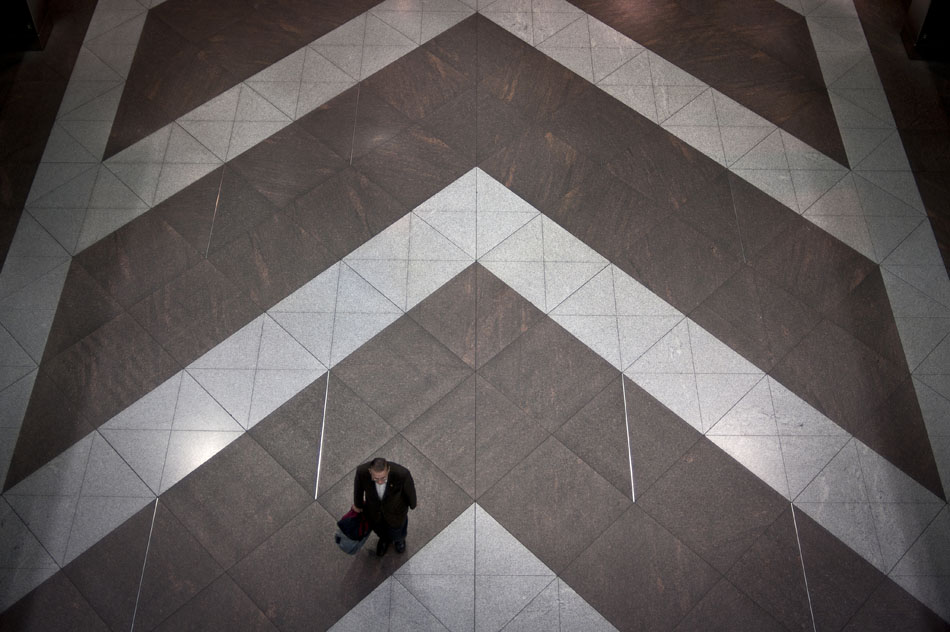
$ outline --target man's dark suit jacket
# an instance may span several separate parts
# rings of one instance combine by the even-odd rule
[[[364,511],[371,524],[377,525],[382,521],[392,527],[400,527],[405,523],[409,509],[415,509],[417,501],[413,478],[408,469],[395,463],[389,462],[390,469],[383,498],[379,498],[375,484],[370,473],[370,462],[357,467],[354,483],[354,506]]]

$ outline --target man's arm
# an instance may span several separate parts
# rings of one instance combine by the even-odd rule
[[[403,487],[403,491],[406,500],[410,508],[414,510],[416,508],[417,502],[416,492],[413,478],[410,472],[407,469],[406,474],[406,479]]]
[[[354,491],[353,510],[360,512],[363,510],[364,495],[360,483],[360,472],[358,468],[354,477]]]

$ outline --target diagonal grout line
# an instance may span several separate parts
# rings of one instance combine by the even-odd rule
[[[142,587],[144,583],[144,579],[152,537],[154,530],[155,522],[157,515],[158,497],[154,501],[153,515],[151,521],[141,572],[136,594],[135,604],[132,615],[132,620],[130,626],[130,632],[134,632],[135,622],[141,595]]]
[[[796,512],[794,504],[790,504],[790,511],[792,515],[793,525],[795,531],[796,541],[798,548],[802,571],[802,575],[805,586],[805,590],[808,602],[810,618],[811,617],[813,632],[818,632],[811,597],[811,592],[808,585],[807,572],[804,559],[804,553],[802,547],[797,521]]]

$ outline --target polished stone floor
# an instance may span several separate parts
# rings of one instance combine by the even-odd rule
[[[950,287],[942,252],[950,188],[950,140],[945,67],[908,58],[899,36],[902,7],[884,0],[645,1],[595,0],[278,0],[57,0],[50,5],[57,20],[45,51],[4,56],[0,134],[4,264],[0,278],[0,629],[34,630],[936,630],[950,627]],[[353,470],[376,455],[410,467],[419,493],[405,554],[346,556],[332,543],[336,520],[350,506]]]

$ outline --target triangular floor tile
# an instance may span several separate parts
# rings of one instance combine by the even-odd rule
[[[211,432],[207,431],[172,431],[169,442],[168,451],[162,476],[161,493],[166,491],[243,434],[243,430],[238,426],[238,431]]]

